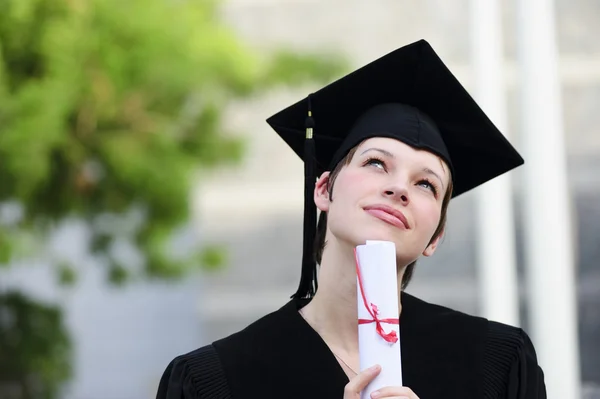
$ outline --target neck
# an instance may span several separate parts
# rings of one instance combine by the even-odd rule
[[[356,268],[353,247],[330,239],[323,254],[319,275],[319,288],[313,299],[302,311],[305,318],[336,354],[358,360],[358,332],[357,321],[358,317],[357,306]],[[398,277],[398,286],[400,291],[402,276],[404,272],[404,267],[399,270]],[[398,292],[399,309],[401,309],[400,292]]]

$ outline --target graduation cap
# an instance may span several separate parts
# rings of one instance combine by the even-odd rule
[[[454,184],[453,198],[522,164],[523,159],[484,113],[427,42],[422,40],[396,50],[332,83],[267,119],[268,123],[305,162],[304,240],[301,281],[298,290],[293,296],[299,298],[312,297],[317,290],[317,271],[313,251],[316,226],[316,207],[312,198],[316,179],[322,172],[333,169],[352,148],[371,137],[390,137],[401,141],[415,148],[427,150],[441,157],[450,167]]]

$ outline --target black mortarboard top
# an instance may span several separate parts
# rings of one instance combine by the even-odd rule
[[[334,82],[269,118],[267,122],[305,162],[305,203],[302,278],[294,298],[313,297],[317,287],[317,274],[313,251],[316,222],[316,209],[313,198],[315,180],[323,171],[332,170],[351,148],[370,137],[391,137],[417,148],[425,149],[439,155],[451,168],[455,197],[522,164],[523,159],[483,112],[426,41],[421,40],[394,51]]]

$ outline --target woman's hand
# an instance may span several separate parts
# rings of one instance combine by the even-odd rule
[[[385,387],[379,390],[372,393],[370,398],[377,399],[384,399],[382,398],[391,399],[419,399],[417,395],[408,387],[399,387],[393,386],[391,387]]]
[[[345,387],[343,399],[360,399],[360,394],[363,389],[380,373],[381,369],[380,365],[376,365],[366,370],[353,377]],[[417,395],[409,388],[405,387],[386,387],[372,393],[371,398],[376,399],[419,399]]]

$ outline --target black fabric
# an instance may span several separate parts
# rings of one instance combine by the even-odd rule
[[[426,41],[421,40],[396,50],[343,77],[310,95],[310,105],[314,122],[314,136],[318,174],[331,169],[361,140],[371,137],[392,137],[415,147],[429,150],[452,163],[455,197],[522,164],[524,160],[490,120]],[[300,157],[304,160],[305,120],[309,106],[307,97],[268,118],[267,122]]]
[[[519,348],[517,355],[512,364],[508,380],[507,397],[512,398],[524,399],[535,398],[546,398],[546,392],[543,372],[537,364],[537,359],[534,347],[529,337],[521,330],[521,334],[519,342]]]
[[[157,399],[176,399],[303,398],[330,399],[343,397],[343,390],[348,378],[327,345],[296,311],[308,301],[292,300],[279,310],[264,317],[241,331],[174,360],[166,370],[160,384]],[[404,383],[423,399],[462,399],[467,398],[502,399],[545,399],[546,395],[542,371],[538,366],[533,345],[523,330],[468,315],[422,301],[403,292],[400,335]]]
[[[228,383],[223,372],[221,361],[217,353],[212,345],[208,345],[174,359],[168,366],[162,376],[157,394],[157,398],[162,399],[185,399],[189,398],[218,399],[232,399]]]
[[[342,398],[343,389],[348,380],[346,375],[325,343],[297,312],[301,301],[292,300],[279,311],[261,319],[242,331],[213,344],[223,363],[226,377],[231,383],[233,398],[260,397],[257,393],[266,390],[264,398],[284,397],[289,399],[310,397],[319,398]]]
[[[316,261],[314,254],[314,244],[316,232],[315,227],[317,223],[317,212],[313,196],[317,177],[315,173],[315,151],[314,140],[307,139],[305,142],[305,163],[304,208],[305,210],[303,224],[303,236],[304,234],[303,244],[301,278],[297,292],[292,296],[299,299],[314,296],[318,288]],[[312,118],[307,118],[306,126],[310,126]]]
[[[348,133],[343,144],[338,150],[331,161],[328,169],[333,170],[350,149],[367,139],[375,136],[380,137],[387,137],[397,139],[415,148],[427,150],[441,157],[450,167],[453,175],[455,174],[452,165],[450,154],[442,138],[442,134],[433,120],[417,108],[405,104],[393,103],[385,103],[374,106],[360,116]]]
[[[546,398],[545,386],[543,372],[538,365],[534,347],[528,336],[522,329],[511,327],[495,322],[488,322],[488,343],[485,347],[484,356],[485,360],[484,364],[484,390],[486,399],[509,397],[521,399],[536,398]]]
[[[402,297],[402,311],[400,317],[400,334],[404,384],[409,387],[422,398],[482,398],[482,365],[487,326],[485,319],[474,317],[440,306],[427,303],[405,293]]]

